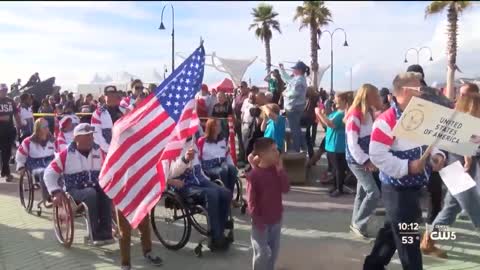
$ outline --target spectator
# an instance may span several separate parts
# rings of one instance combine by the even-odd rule
[[[261,118],[262,110],[257,106],[251,106],[248,112],[252,118],[247,138],[245,142],[246,148],[246,157],[247,157],[252,153],[254,144],[255,143],[257,139],[262,138],[264,137],[264,133],[261,128],[263,121],[262,116]],[[251,167],[248,163],[245,172],[246,172],[250,171]]]
[[[354,100],[345,117],[347,145],[346,150],[346,158],[348,166],[357,179],[357,189],[350,228],[353,233],[360,237],[367,238],[367,225],[369,218],[373,215],[380,197],[380,190],[376,183],[373,173],[377,169],[370,160],[369,151],[370,136],[374,119],[374,112],[380,107],[381,103],[377,88],[370,84],[363,84],[357,92]]]
[[[307,87],[306,78],[310,73],[309,67],[300,61],[292,68],[293,70],[293,76],[288,75],[285,71],[283,65],[280,65],[282,77],[283,80],[287,82],[287,89],[283,92],[284,100],[284,106],[293,141],[293,150],[299,153],[302,148],[306,148],[305,138],[302,134],[301,125],[301,119],[306,103],[306,89]]]
[[[281,231],[281,225],[283,208],[282,201],[282,194],[287,193],[290,188],[287,175],[278,152],[274,141],[267,138],[263,138],[256,141],[254,148],[254,152],[258,163],[247,176],[247,183],[248,211],[252,219],[252,235],[253,261],[253,270],[275,269],[275,263],[278,255]]]
[[[391,94],[388,88],[382,88],[379,93],[381,98],[382,104],[381,108],[379,111],[379,112],[383,112],[389,109],[390,108],[391,98]]]
[[[209,119],[206,124],[205,133],[197,142],[197,146],[199,151],[199,158],[204,172],[212,179],[216,179],[220,178],[226,188],[233,194],[236,178],[238,173],[231,157],[227,138],[223,137],[220,128],[220,122],[215,119]]]
[[[463,166],[466,172],[477,182],[477,186],[454,196],[448,191],[444,199],[444,206],[438,214],[430,226],[428,226],[421,243],[420,247],[424,255],[431,255],[442,258],[447,258],[446,251],[436,248],[434,240],[430,237],[431,231],[437,231],[436,226],[451,226],[455,221],[462,208],[468,214],[476,230],[480,232],[480,211],[478,207],[480,204],[480,191],[479,187],[480,175],[479,156],[477,150],[477,155],[473,156],[462,156],[452,153],[448,153],[448,164],[452,164],[459,161]],[[460,94],[455,110],[464,113],[468,114],[476,118],[480,118],[480,95],[473,91],[469,93],[464,89],[465,92]],[[460,88],[461,93],[465,85]]]
[[[250,113],[250,109],[256,107],[256,95],[252,92],[250,92],[247,99],[244,102],[241,109],[241,117],[242,127],[241,125],[242,140],[244,143],[246,148],[248,147],[249,139],[249,135],[251,135],[251,130],[253,118],[251,114]],[[248,153],[246,153],[245,160],[248,155]]]
[[[31,107],[32,102],[31,98],[32,97],[28,94],[25,93],[20,96],[20,104],[19,109],[21,125],[20,130],[19,139],[19,143],[21,144],[25,138],[26,138],[32,135],[33,131],[33,127],[34,121],[33,113]]]
[[[37,113],[41,105],[41,101],[40,103],[39,100],[38,101],[35,94],[31,94],[30,96],[31,100],[31,105],[32,109],[31,107],[33,113]]]
[[[40,107],[38,112],[41,113],[53,114],[54,112],[54,108],[50,105],[49,100],[43,98],[41,107]],[[49,129],[52,135],[54,132],[55,118],[52,116],[44,116],[43,118],[46,120],[49,126]]]
[[[262,107],[265,114],[262,124],[261,129],[264,133],[264,137],[274,140],[280,153],[283,153],[285,148],[285,127],[286,129],[285,119],[280,113],[280,107],[276,104],[272,103],[266,105]]]
[[[236,96],[232,105],[233,110],[235,119],[235,131],[238,143],[239,149],[239,162],[245,162],[245,148],[242,135],[242,108],[244,101],[248,98],[249,90],[246,82],[242,80],[240,87],[240,93]]]
[[[459,90],[459,95],[460,97],[468,94],[478,94],[479,92],[479,88],[477,84],[471,83],[466,83],[461,86]]]
[[[89,93],[89,94],[86,95],[85,101],[82,106],[83,109],[83,106],[88,106],[89,108],[89,112],[94,112],[96,110],[96,106],[93,99],[93,95]]]
[[[307,145],[309,159],[313,157],[314,153],[315,142],[317,133],[317,125],[316,121],[315,108],[316,108],[320,98],[318,93],[316,92],[314,88],[310,86],[311,87],[307,87],[307,101],[305,109],[301,121],[302,127],[306,127],[306,135],[305,137]]]
[[[212,117],[219,118],[221,118],[219,120],[221,128],[221,132],[223,137],[228,139],[229,134],[228,117],[233,115],[233,112],[224,92],[219,92],[218,95],[218,103],[216,103],[213,107],[212,113]]]
[[[12,147],[15,143],[16,134],[16,130],[14,124],[14,118],[17,125],[17,128],[21,121],[16,103],[11,99],[7,97],[8,88],[6,84],[0,83],[0,140],[1,162],[2,165],[1,170],[1,177],[5,177],[6,182],[11,182],[13,179],[10,170],[9,162],[12,154]]]
[[[337,110],[326,117],[324,110],[316,110],[317,115],[323,124],[327,126],[327,130],[325,136],[325,149],[327,153],[327,157],[332,165],[332,167],[335,177],[335,187],[330,190],[330,197],[337,197],[343,194],[343,189],[346,172],[348,168],[345,157],[346,140],[345,133],[345,125],[343,121],[345,115],[345,111],[351,103],[352,92],[344,92],[336,95],[335,100]]]
[[[55,96],[49,96],[48,99],[49,106],[54,110],[57,102],[56,103]]]
[[[208,87],[206,84],[202,84],[201,91],[195,95],[196,103],[196,108],[198,116],[202,118],[205,118],[210,116],[214,105],[211,97],[209,91]]]
[[[279,69],[275,69],[267,75],[264,79],[264,81],[268,82],[268,92],[272,94],[272,98],[271,103],[274,103],[279,104],[280,97],[283,91],[284,85],[284,83],[280,75]]]

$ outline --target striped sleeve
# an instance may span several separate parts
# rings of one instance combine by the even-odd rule
[[[50,194],[54,191],[61,189],[61,188],[58,183],[60,176],[64,173],[65,163],[68,149],[64,149],[60,154],[56,155],[44,172],[44,182],[47,189]]]
[[[109,145],[103,136],[102,132],[101,111],[102,110],[98,109],[92,114],[91,120],[91,124],[95,129],[95,133],[93,134],[95,143],[99,145],[103,151],[108,153]]]
[[[350,152],[350,153],[358,164],[365,164],[369,159],[368,154],[363,151],[358,143],[359,138],[360,134],[361,122],[361,115],[358,111],[354,111],[347,117],[346,128],[347,146]]]
[[[370,159],[375,166],[381,171],[391,177],[398,179],[404,176],[408,175],[408,160],[403,160],[394,156],[390,151],[394,141],[393,130],[394,122],[381,117],[375,121],[373,126],[369,150]]]
[[[57,139],[56,138],[57,152],[61,152],[65,149],[67,148],[67,143],[64,135],[63,132],[59,132]]]
[[[16,160],[16,167],[17,171],[20,169],[25,167],[25,164],[29,155],[30,143],[30,137],[29,137],[25,139],[24,139],[22,143],[18,149],[16,153],[15,162]]]

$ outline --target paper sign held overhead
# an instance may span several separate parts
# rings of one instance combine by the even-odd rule
[[[434,145],[443,150],[461,155],[471,156],[475,154],[480,145],[480,119],[467,114],[458,112],[454,110],[433,103],[417,97],[413,97],[394,128],[393,132],[394,136],[425,145]]]
[[[440,176],[450,192],[454,196],[475,186],[476,184],[469,174],[464,171],[464,168],[459,161],[455,162],[439,171]]]

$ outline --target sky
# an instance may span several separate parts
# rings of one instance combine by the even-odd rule
[[[253,85],[263,86],[265,74],[265,51],[263,43],[248,28],[252,20],[251,11],[261,2],[163,2],[19,2],[0,2],[0,81],[9,85],[19,78],[25,83],[31,74],[38,71],[42,80],[55,75],[57,85],[74,90],[77,84],[89,84],[95,74],[116,74],[125,71],[140,77],[150,78],[154,69],[162,75],[165,66],[171,71],[171,43],[172,11],[169,6],[165,9],[164,20],[166,30],[159,30],[162,7],[166,4],[174,6],[175,24],[175,52],[188,56],[198,45],[202,36],[207,54],[215,53],[222,58],[245,59],[259,58],[247,69],[244,80],[251,81]],[[355,90],[363,83],[371,83],[379,87],[389,87],[395,75],[416,62],[416,54],[412,52],[407,55],[409,63],[404,63],[405,53],[408,48],[427,46],[431,48],[434,61],[430,62],[428,49],[420,52],[420,64],[424,67],[427,83],[444,82],[446,77],[446,12],[424,19],[424,11],[428,2],[327,2],[326,6],[331,10],[333,22],[321,30],[332,30],[338,27],[345,29],[349,46],[343,47],[344,38],[341,32],[337,32],[333,37],[334,60],[334,89],[339,91],[350,90],[350,76]],[[271,43],[272,63],[303,61],[310,65],[309,29],[299,30],[299,23],[292,20],[296,6],[303,4],[297,1],[283,2],[272,2],[274,9],[278,13],[282,34],[274,32]],[[477,3],[460,17],[457,64],[463,72],[456,77],[469,77],[480,76],[480,31],[474,31],[474,25],[480,25],[480,7]],[[321,66],[330,64],[330,39],[327,34],[320,39],[319,62]],[[203,82],[213,85],[227,75],[207,66]],[[330,89],[330,70],[326,71],[321,83],[322,88]],[[175,62],[178,67],[182,59],[176,56]],[[207,57],[207,65],[212,63]]]

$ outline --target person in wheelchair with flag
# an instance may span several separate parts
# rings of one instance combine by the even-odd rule
[[[225,229],[233,230],[233,222],[230,218],[230,205],[232,197],[231,192],[226,188],[211,181],[203,172],[198,155],[196,144],[192,144],[192,146],[184,148],[182,155],[175,161],[170,164],[170,172],[167,184],[176,188],[176,190],[183,198],[196,194],[204,198],[204,205],[207,211],[210,224],[210,237],[208,245],[209,249],[213,252],[227,250],[233,240],[233,237],[225,237]]]
[[[83,123],[76,126],[73,132],[74,140],[68,147],[58,154],[45,171],[44,176],[44,180],[48,191],[53,197],[53,202],[57,204],[68,202],[64,189],[59,183],[59,179],[63,176],[65,185],[65,189],[76,202],[84,203],[87,207],[88,217],[93,245],[98,246],[108,244],[114,242],[112,234],[112,216],[111,201],[100,187],[98,183],[98,179],[100,171],[105,155],[98,145],[94,144],[93,134],[95,129],[89,124]]]
[[[231,192],[233,193],[234,187],[237,180],[237,170],[230,155],[230,150],[226,138],[223,137],[221,126],[219,121],[215,119],[209,119],[206,123],[205,134],[197,140],[197,147],[199,151],[198,155],[202,168],[206,175],[212,179],[220,179],[225,187]]]
[[[53,159],[55,153],[54,140],[49,130],[48,122],[44,118],[40,118],[35,121],[33,128],[33,134],[23,140],[16,154],[16,170],[23,176],[26,170],[32,175],[35,182],[31,188],[38,188],[40,183],[42,187],[42,193],[43,197],[42,201],[38,204],[38,208],[40,208],[40,204],[49,200],[49,196],[43,183],[43,178],[44,170]],[[30,211],[33,204],[33,197],[31,202],[27,203],[31,206],[26,210]],[[33,192],[33,189],[28,191]],[[21,195],[23,195],[23,191]]]

